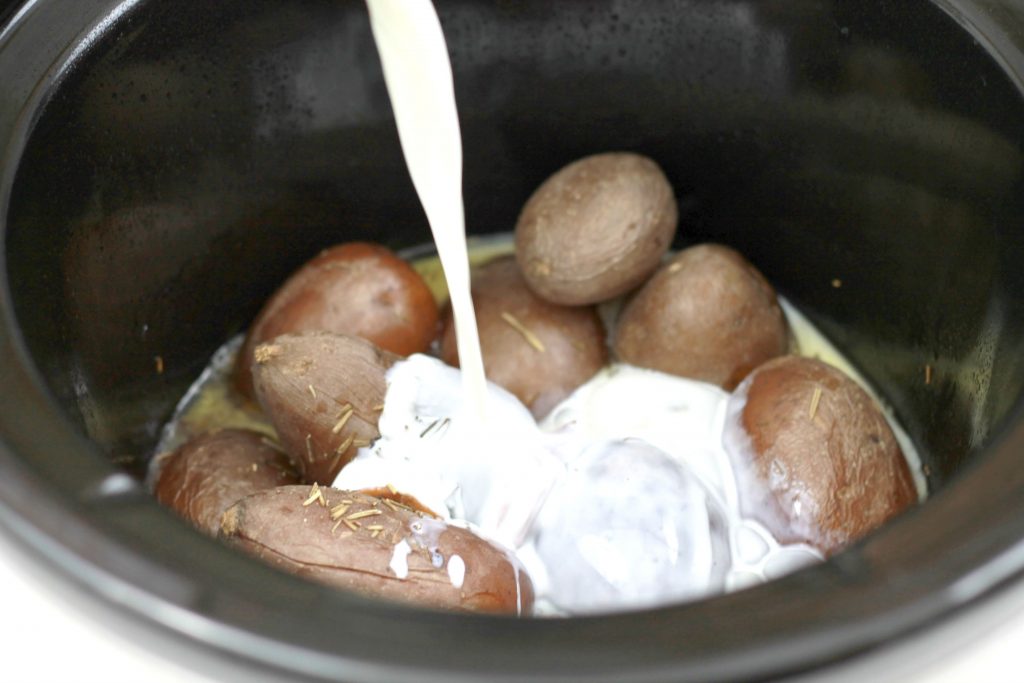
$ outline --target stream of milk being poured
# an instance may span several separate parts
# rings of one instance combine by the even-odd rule
[[[482,423],[486,413],[486,383],[475,313],[470,292],[470,274],[462,193],[462,149],[451,67],[440,21],[430,0],[367,0],[372,30],[379,53],[403,151],[411,178],[426,213],[448,285],[454,317],[464,390]]]
[[[538,443],[535,424],[518,419],[530,413],[504,410],[500,420],[490,414],[489,407],[496,397],[487,387],[470,284],[470,271],[462,194],[462,149],[451,67],[439,19],[430,0],[367,0],[370,20],[408,169],[430,225],[447,284],[454,318],[461,373],[462,395],[432,390],[436,378],[415,376],[402,383],[391,380],[386,404],[402,403],[393,396],[404,388],[413,392],[399,420],[381,414],[381,432],[389,419],[400,429],[430,430],[431,410],[435,424],[443,420],[449,440],[434,461],[440,468],[442,460],[462,484],[458,515],[488,531],[489,537],[512,547],[521,543],[557,475],[551,458]],[[518,488],[522,495],[509,496],[508,487]],[[473,456],[487,452],[490,458]],[[411,414],[412,425],[403,419]],[[419,386],[432,387],[420,393]]]

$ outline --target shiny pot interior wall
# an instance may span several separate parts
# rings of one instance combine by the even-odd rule
[[[508,231],[531,188],[568,160],[596,151],[631,148],[660,161],[683,201],[680,244],[711,239],[736,246],[818,322],[880,386],[925,452],[932,485],[943,482],[1004,416],[1020,390],[1021,279],[1022,217],[1020,96],[989,57],[944,12],[921,3],[743,2],[439,2],[452,56],[466,151],[465,192],[470,232]],[[360,2],[260,2],[138,3],[100,37],[51,92],[30,136],[12,193],[7,238],[7,264],[19,321],[51,388],[116,460],[139,471],[158,427],[214,348],[246,325],[263,299],[289,271],[323,246],[349,239],[379,240],[398,249],[430,239],[404,166],[364,8]]]
[[[1023,370],[1017,358],[1022,318],[1022,217],[1020,95],[986,54],[941,11],[919,3],[733,2],[438,3],[454,64],[466,151],[465,192],[470,232],[510,231],[523,200],[546,175],[571,159],[600,150],[633,149],[661,162],[683,201],[680,244],[704,240],[728,242],[746,254],[838,342],[882,389],[925,452],[933,485],[945,480],[1003,417],[1019,392]],[[51,388],[116,460],[139,471],[158,427],[214,348],[245,326],[267,294],[297,265],[323,246],[349,239],[379,240],[397,249],[429,240],[429,234],[403,164],[364,7],[358,2],[264,2],[138,3],[102,36],[53,89],[30,135],[12,193],[7,236],[7,265],[19,321]]]
[[[919,4],[801,2],[439,3],[454,63],[466,151],[465,190],[469,230],[478,233],[510,230],[523,199],[547,174],[573,158],[604,149],[633,149],[661,162],[684,202],[680,243],[711,239],[732,244],[749,256],[788,295],[801,304],[881,387],[924,450],[934,485],[949,476],[1006,412],[1020,390],[1021,370],[1014,351],[1020,335],[1021,187],[1020,97],[986,55],[942,12]],[[139,3],[100,38],[54,90],[31,133],[12,194],[6,249],[12,292],[25,336],[52,389],[114,458],[139,472],[159,425],[215,347],[243,328],[269,291],[293,268],[321,247],[350,238],[378,240],[398,248],[430,239],[402,162],[384,86],[361,2]]]

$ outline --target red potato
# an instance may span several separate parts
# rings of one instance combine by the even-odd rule
[[[383,349],[402,356],[427,351],[438,333],[438,314],[437,305],[430,290],[419,274],[385,247],[376,244],[353,242],[326,249],[293,274],[267,302],[252,324],[237,360],[236,385],[244,395],[252,397],[251,370],[254,350],[260,344],[280,335],[311,331],[326,331],[365,338]]]
[[[569,164],[547,179],[530,197],[519,216],[515,230],[516,256],[529,287],[544,299],[561,305],[578,305],[598,303],[628,292],[643,282],[655,269],[671,244],[677,228],[678,212],[673,189],[659,166],[651,159],[632,153],[616,152],[590,156]]]
[[[369,488],[359,489],[358,492],[369,496],[381,499],[386,499],[399,504],[416,512],[435,518],[440,517],[437,513],[426,506],[413,495],[401,492],[389,487],[384,487],[380,488]]]
[[[886,419],[871,397],[854,381],[835,368],[815,359],[787,355],[760,366],[740,385],[730,399],[724,443],[736,469],[743,513],[762,522],[780,541],[808,543],[829,556],[874,529],[914,503],[918,499],[909,466]]]
[[[737,252],[723,245],[701,244],[684,250],[658,271],[623,309],[616,324],[613,347],[619,359],[630,364],[718,385],[731,391],[751,370],[767,360],[786,353],[789,343],[788,328],[773,289],[760,272]]]
[[[161,466],[154,492],[159,502],[171,508],[202,531],[213,536],[217,536],[223,511],[240,499],[258,491],[284,485],[300,483],[298,474],[286,454],[278,448],[265,436],[253,431],[237,429],[223,429],[201,435],[189,441],[167,456]]]
[[[325,332],[309,332],[296,335],[283,335],[255,349],[253,373],[256,397],[276,431],[283,447],[295,462],[305,482],[329,485],[343,466],[353,458],[360,447],[368,445],[380,436],[377,426],[386,391],[385,371],[400,357],[380,349],[364,339]]]
[[[462,528],[454,527],[391,500],[377,498],[357,492],[302,486],[288,486],[258,493],[238,502],[224,514],[220,535],[230,543],[279,568],[311,580],[374,597],[410,603],[429,608],[513,614],[529,614],[533,601],[533,589],[529,577],[519,566],[513,555]]]
[[[507,257],[490,262],[474,273],[472,290],[487,378],[516,395],[539,419],[607,364],[606,334],[594,307],[569,307],[553,304],[533,294],[526,285],[515,259]],[[458,355],[452,311],[449,306],[442,318],[441,357],[449,365],[458,366]]]

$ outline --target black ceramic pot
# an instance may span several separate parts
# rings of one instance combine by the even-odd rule
[[[374,239],[400,249],[430,239],[401,156],[363,3],[343,0],[181,2],[146,0],[36,0],[0,8],[0,220],[3,248],[0,314],[0,523],[45,563],[164,649],[223,673],[337,679],[740,680],[809,671],[893,645],[1020,581],[1024,570],[1024,430],[1018,407],[1024,380],[1024,11],[1016,0],[688,0],[438,2],[453,61],[465,143],[467,216],[472,233],[508,231],[528,193],[556,167],[593,151],[630,148],[658,159],[678,191],[683,209],[680,243],[720,240],[744,252],[847,353],[886,397],[923,453],[933,498],[839,556],[769,585],[698,603],[608,617],[536,621],[438,614],[374,602],[284,576],[201,537],[152,501],[138,481],[161,424],[217,346],[244,327],[284,275],[323,246],[347,239]]]

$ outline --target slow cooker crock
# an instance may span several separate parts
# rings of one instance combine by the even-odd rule
[[[452,58],[465,147],[465,193],[469,230],[478,234],[508,231],[531,188],[568,160],[599,150],[630,148],[660,161],[683,206],[679,244],[718,240],[740,249],[838,344],[884,395],[921,450],[933,497],[832,560],[765,586],[700,602],[641,612],[566,620],[520,620],[436,613],[371,601],[279,574],[200,536],[153,502],[139,481],[161,425],[217,347],[247,324],[265,297],[289,271],[326,244],[368,238],[400,249],[428,241],[429,233],[404,166],[363,3],[341,0],[182,2],[33,0],[0,8],[0,213],[3,235],[0,359],[0,523],[50,566],[178,654],[240,674],[335,680],[569,679],[606,680],[742,680],[805,672],[885,647],[1019,582],[1024,571],[1024,428],[1019,407],[1024,378],[1024,185],[1024,10],[1012,0],[855,1],[809,0],[609,0],[598,2],[437,2]]]

